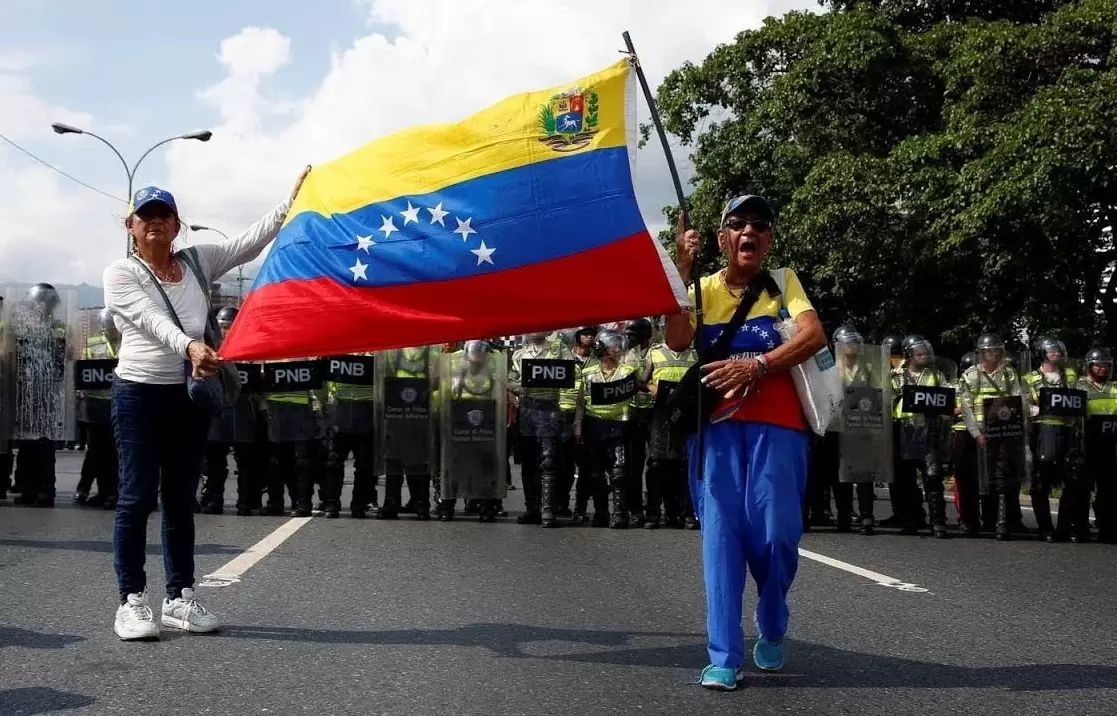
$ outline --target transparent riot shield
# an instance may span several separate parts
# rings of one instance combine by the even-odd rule
[[[235,363],[241,388],[241,392],[235,405],[225,407],[220,416],[211,422],[209,441],[232,444],[255,443],[257,434],[257,421],[260,415],[257,407],[263,381],[263,371],[261,363]]]
[[[45,284],[38,284],[29,288],[9,288],[5,291],[4,302],[6,316],[4,328],[11,349],[10,358],[9,398],[11,435],[12,440],[30,440],[47,439],[58,442],[72,441],[75,437],[77,424],[74,366],[87,332],[79,325],[76,294],[73,290],[59,290]]]
[[[982,438],[978,443],[977,453],[979,490],[982,495],[1008,493],[1019,490],[1028,473],[1028,442],[1031,402],[1023,379],[1029,370],[1029,359],[1026,353],[1008,353],[998,361],[993,355],[983,363],[982,351],[978,351],[978,362],[963,374],[961,383],[964,415],[968,405],[972,407],[974,416],[980,415],[978,425]]]
[[[405,472],[427,473],[437,466],[435,448],[435,408],[430,397],[437,387],[438,351],[432,348],[420,365],[404,365],[405,357],[401,350],[384,351],[375,355],[376,394],[378,398],[375,402],[375,430],[377,442],[377,473],[382,474]],[[415,375],[425,370],[427,375]]]
[[[1028,395],[1031,405],[1029,411],[1032,417],[1033,452],[1032,458],[1036,468],[1033,473],[1049,488],[1079,479],[1085,468],[1086,419],[1088,394],[1080,385],[1080,377],[1083,373],[1083,360],[1067,359],[1050,371],[1041,366],[1039,372],[1028,385]]]
[[[263,363],[261,392],[266,400],[269,442],[276,443],[304,442],[316,439],[321,435],[317,409],[319,401],[318,396],[324,385],[325,371],[321,360],[311,359],[307,360],[285,360]]]
[[[441,354],[439,368],[440,382],[438,415],[440,425],[441,499],[504,499],[507,491],[506,396],[506,359],[502,352],[492,351],[472,353],[462,351]]]
[[[846,483],[891,483],[893,479],[892,458],[892,421],[893,401],[888,350],[884,346],[853,342],[838,345],[836,363],[843,382],[844,397],[841,414],[837,426],[840,437],[839,480]]]
[[[9,453],[11,449],[10,443],[13,433],[13,426],[15,386],[15,364],[13,332],[10,328],[11,318],[7,292],[0,290],[0,296],[5,299],[0,309],[0,455]],[[8,476],[2,475],[0,480],[7,480]]]
[[[898,408],[895,412],[896,452],[900,460],[925,462],[932,459],[941,465],[950,455],[950,438],[956,395],[957,365],[953,360],[928,355],[919,361],[906,363],[894,378]]]
[[[327,378],[329,382],[329,427],[338,434],[371,435],[374,429],[376,417],[375,401],[376,397],[376,380],[375,359],[372,354],[335,355],[327,359]]]

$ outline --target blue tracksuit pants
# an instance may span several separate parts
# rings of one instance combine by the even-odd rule
[[[807,473],[808,434],[799,431],[766,424],[729,420],[704,427],[704,480],[698,480],[695,439],[689,440],[690,484],[695,511],[701,526],[703,567],[707,607],[708,654],[713,665],[736,669],[744,664],[744,637],[742,619],[746,567],[756,580],[758,597],[755,619],[758,631],[769,640],[780,640],[787,630],[789,612],[786,598],[798,566],[798,545],[802,532],[802,505]]]

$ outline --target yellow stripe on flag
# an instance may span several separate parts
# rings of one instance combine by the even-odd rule
[[[510,97],[457,123],[413,127],[373,141],[344,156],[314,168],[301,189],[287,218],[286,224],[303,212],[314,212],[326,216],[345,213],[397,197],[427,194],[460,182],[510,169],[600,149],[623,146],[627,143],[626,122],[626,81],[630,70],[628,60],[623,59],[605,69],[565,85]],[[562,94],[581,88],[582,130],[575,133],[554,125],[555,111],[564,108]]]

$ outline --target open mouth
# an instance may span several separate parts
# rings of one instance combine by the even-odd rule
[[[739,242],[737,251],[740,256],[747,258],[752,258],[757,254],[758,248],[755,240],[748,238],[742,237]]]

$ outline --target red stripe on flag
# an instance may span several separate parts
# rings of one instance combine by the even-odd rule
[[[290,280],[269,284],[250,293],[225,340],[221,355],[228,360],[257,360],[315,357],[341,353],[383,350],[578,326],[635,317],[679,312],[679,307],[648,232],[643,231],[599,248],[537,264],[456,280],[373,288],[346,286],[329,279]]]

